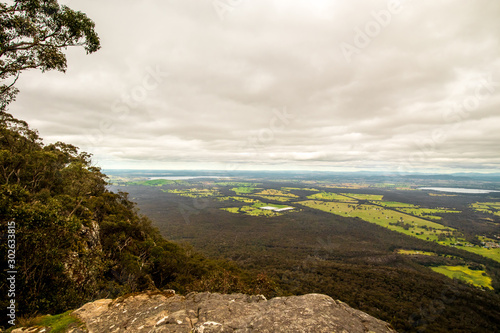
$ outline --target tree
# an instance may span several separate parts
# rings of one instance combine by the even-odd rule
[[[66,57],[63,50],[70,46],[83,46],[87,53],[93,53],[100,48],[99,38],[94,29],[95,24],[83,13],[58,4],[57,0],[14,0],[11,5],[0,3],[0,80],[4,81],[0,85],[0,111],[4,110],[7,105],[13,100],[18,91],[14,86],[21,72],[28,69],[55,70],[64,72],[67,66]]]

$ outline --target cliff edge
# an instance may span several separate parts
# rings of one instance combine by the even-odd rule
[[[395,332],[390,325],[363,312],[352,308],[346,304],[321,294],[310,294],[301,296],[279,297],[268,300],[263,296],[252,296],[240,294],[191,293],[186,296],[177,296],[172,290],[160,293],[143,293],[113,300],[109,299],[98,300],[87,304],[71,313],[84,324],[68,330],[73,333],[134,332],[194,332],[198,333],[229,332],[342,332],[350,333],[367,332]],[[15,329],[15,333],[41,331],[30,329]]]

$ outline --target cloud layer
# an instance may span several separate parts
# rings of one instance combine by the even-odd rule
[[[500,107],[500,3],[496,1],[360,1],[221,0],[119,1],[76,0],[60,2],[86,13],[94,20],[102,41],[102,50],[88,57],[79,49],[68,50],[68,70],[67,74],[30,72],[23,75],[19,83],[21,93],[10,111],[36,128],[47,141],[67,141],[93,153],[101,166],[108,168],[276,169],[442,171],[498,171],[500,164],[499,143]]]

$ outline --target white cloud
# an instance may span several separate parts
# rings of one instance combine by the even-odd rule
[[[68,50],[68,70],[67,74],[30,72],[23,75],[19,83],[21,93],[10,111],[40,130],[41,135],[50,141],[65,140],[93,153],[102,167],[178,168],[224,168],[235,163],[241,168],[353,169],[384,168],[394,170],[401,166],[412,171],[429,169],[452,170],[465,169],[498,170],[500,83],[499,2],[483,0],[471,2],[441,1],[402,1],[403,5],[375,35],[372,30],[369,45],[359,49],[348,63],[340,47],[344,42],[354,45],[357,32],[377,23],[374,14],[388,9],[388,1],[350,1],[325,0],[312,2],[281,0],[221,1],[233,6],[220,18],[211,1],[164,1],[72,0],[63,3],[88,14],[95,22],[102,41],[102,50],[87,57],[81,49]],[[295,117],[283,120],[276,119],[276,110],[284,110]]]

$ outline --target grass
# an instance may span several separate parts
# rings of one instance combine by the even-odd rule
[[[461,213],[461,211],[452,210],[446,209],[438,209],[418,208],[397,208],[399,211],[416,216],[439,220],[443,218],[440,216],[436,216],[433,214],[454,213]]]
[[[419,206],[412,204],[398,202],[390,201],[383,201],[379,202],[374,202],[377,204],[385,207],[394,208],[418,208]]]
[[[221,201],[238,201],[248,203],[257,203],[260,201],[255,199],[245,197],[233,196],[223,196],[225,197],[220,197],[216,198],[216,200]]]
[[[440,266],[436,267],[431,267],[432,270],[452,278],[458,279],[464,281],[477,287],[482,287],[487,289],[494,290],[491,284],[492,280],[489,276],[487,276],[485,270],[472,270],[466,266]]]
[[[258,196],[261,198],[268,200],[284,202],[290,201],[295,198],[279,196]]]
[[[282,187],[281,190],[284,191],[288,192],[293,190],[306,191],[310,191],[317,192],[320,190],[313,188],[300,188],[286,187]]]
[[[221,195],[220,194],[217,190],[213,189],[205,189],[191,188],[193,189],[177,190],[179,189],[161,190],[166,193],[176,194],[181,196],[193,198],[210,197]]]
[[[230,189],[230,190],[235,192],[238,195],[246,194],[250,194],[258,189],[260,189],[259,188],[248,186],[242,186],[238,187],[235,187]]]
[[[227,211],[233,213],[239,213],[240,208],[238,207],[231,207],[227,208],[221,208],[221,210]]]
[[[257,193],[253,194],[267,200],[286,202],[296,198],[298,198],[298,196],[294,194],[279,190],[271,189],[267,189]]]
[[[67,311],[67,312],[57,315],[52,316],[50,315],[41,316],[28,320],[25,322],[20,322],[19,325],[26,327],[49,327],[51,333],[60,333],[68,331],[69,328],[84,327],[84,323],[75,317],[71,315],[72,311]]]
[[[474,253],[478,254],[485,257],[489,258],[498,262],[500,262],[500,248],[488,249],[489,248],[477,247],[478,246],[471,247],[466,246],[468,247],[463,246],[465,247],[460,247],[461,249]],[[448,244],[444,244],[442,245],[446,245]]]
[[[251,206],[245,206],[238,208],[239,207],[229,208],[221,208],[221,210],[224,210],[229,212],[238,214],[239,213],[251,216],[262,216],[267,217],[278,216],[282,214],[269,210],[263,210],[257,207]]]
[[[279,209],[283,208],[287,208],[291,206],[285,205],[269,204],[260,202],[253,205],[253,206],[258,208],[263,207],[273,207]]]
[[[281,197],[298,198],[298,196],[294,194],[285,192],[283,191],[272,189],[267,189],[260,192],[255,194],[255,195],[262,196],[276,196]]]
[[[365,194],[347,193],[341,193],[342,195],[357,199],[358,200],[378,201],[380,201],[383,199],[383,195],[375,195]]]
[[[271,217],[283,215],[286,212],[278,212],[270,210],[261,209],[261,207],[273,207],[277,209],[291,207],[287,205],[283,205],[271,204],[258,201],[251,206],[245,205],[247,206],[238,207],[222,208],[220,209],[228,212],[237,214],[239,213],[251,216],[258,216]]]
[[[439,224],[428,221],[406,214],[372,205],[366,204],[362,205],[349,203],[337,202],[303,201],[305,202],[298,202],[309,207],[318,209],[342,216],[358,217],[369,222],[372,222],[383,226],[392,228],[391,223],[402,221],[409,224],[413,224],[413,228],[424,228],[422,227],[433,228],[438,230],[445,229],[450,229]],[[402,229],[402,227],[396,227]]]
[[[477,202],[470,205],[475,210],[480,212],[492,214],[498,216],[500,216],[500,202]]]
[[[420,251],[414,250],[407,250],[401,249],[397,251],[398,254],[407,255],[421,255],[432,256],[436,256],[437,254],[433,252]]]
[[[340,195],[336,193],[326,192],[321,192],[311,195],[310,195],[306,198],[310,199],[321,200],[329,200],[343,202],[352,202],[352,203],[356,202],[356,201],[343,195]]]

